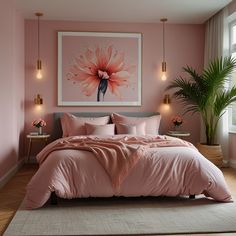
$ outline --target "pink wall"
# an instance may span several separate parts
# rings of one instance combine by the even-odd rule
[[[0,70],[1,75],[0,78],[1,83],[0,90],[0,105],[1,109],[0,122],[1,123],[0,130],[0,179],[13,167],[16,165],[20,158],[19,148],[21,132],[23,132],[24,120],[24,20],[16,11],[13,4],[13,1],[9,0],[10,1],[1,1],[0,16],[1,16],[0,27]]]
[[[235,12],[236,8],[236,0],[234,0],[229,4],[228,5],[228,14],[230,15]]]
[[[162,105],[162,100],[165,93],[164,90],[169,81],[164,82],[156,77],[160,75],[162,56],[162,24],[156,24],[103,23],[86,23],[66,21],[41,21],[41,55],[43,63],[43,68],[44,78],[40,81],[35,78],[35,63],[37,59],[37,40],[36,36],[37,29],[35,20],[27,20],[25,24],[25,60],[26,64],[25,95],[25,121],[26,133],[32,131],[31,123],[33,119],[41,117],[46,119],[49,125],[44,129],[50,133],[52,116],[52,112],[89,111],[153,111],[160,111],[163,117],[161,125],[162,134],[171,128],[170,118],[174,115],[182,113],[182,109],[180,104],[173,100],[169,110]],[[85,31],[120,32],[142,32],[142,107],[57,107],[57,31]],[[187,64],[192,66],[199,71],[203,68],[204,40],[204,25],[182,25],[166,24],[166,55],[168,75],[168,80],[172,80],[181,73],[181,68]],[[200,125],[199,116],[185,116],[184,128],[192,133],[190,139],[194,144],[199,141]],[[43,97],[44,103],[40,111],[33,105],[33,99],[39,92]]]

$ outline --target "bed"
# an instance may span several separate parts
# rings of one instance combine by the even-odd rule
[[[202,156],[192,144],[183,140],[163,135],[158,135],[156,130],[151,129],[147,133],[149,121],[154,121],[154,117],[159,117],[159,113],[148,113],[121,113],[121,117],[133,117],[139,121],[136,125],[128,126],[129,132],[128,136],[124,130],[127,126],[123,126],[119,127],[119,134],[113,135],[106,134],[110,129],[119,126],[107,124],[104,133],[96,132],[98,129],[88,135],[72,135],[73,132],[66,137],[61,138],[63,133],[60,124],[60,119],[64,113],[54,113],[54,130],[52,135],[55,140],[42,150],[37,156],[40,167],[27,186],[26,201],[26,207],[29,209],[39,208],[45,204],[51,196],[56,196],[67,199],[76,198],[122,196],[128,197],[147,196],[176,196],[187,195],[192,196],[202,194],[214,200],[222,202],[228,202],[233,201],[221,170]],[[73,113],[72,116],[85,117],[98,117],[93,121],[95,124],[86,124],[86,129],[100,128],[103,126],[99,122],[100,117],[110,117],[106,122],[111,123],[110,113]],[[116,121],[112,120],[116,125]]]

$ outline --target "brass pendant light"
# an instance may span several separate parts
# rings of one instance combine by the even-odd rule
[[[42,62],[40,58],[40,17],[43,16],[43,13],[38,12],[34,14],[37,16],[38,20],[38,30],[37,34],[38,40],[38,51],[37,66],[37,71],[36,78],[38,79],[42,79]]]
[[[163,24],[163,54],[162,69],[162,73],[161,78],[163,81],[167,79],[167,75],[166,74],[167,68],[165,58],[165,22],[167,22],[167,18],[162,18],[161,21]]]

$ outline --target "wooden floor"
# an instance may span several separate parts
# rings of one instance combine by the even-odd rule
[[[0,190],[0,235],[2,235],[5,230],[10,222],[23,199],[25,194],[25,188],[27,184],[37,169],[37,164],[29,164],[24,166],[23,166],[21,170]],[[224,174],[226,180],[230,188],[232,195],[236,196],[236,169],[227,168],[223,168],[222,170]],[[193,235],[199,235],[203,236],[204,235],[213,236],[217,235],[218,236],[236,236],[236,233],[225,233],[223,234],[190,234]],[[191,236],[188,233],[187,236]]]
[[[36,171],[37,169],[37,165],[24,165],[18,173],[1,189],[0,190],[0,235],[2,235],[5,230],[13,217],[15,213],[22,201],[25,195],[25,188],[27,184]]]

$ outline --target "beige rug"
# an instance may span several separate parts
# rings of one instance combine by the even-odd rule
[[[236,203],[219,203],[203,198],[193,200],[185,198],[130,198],[126,199],[122,198],[100,199],[59,200],[59,205],[55,206],[48,204],[42,208],[35,210],[25,210],[19,209],[10,224],[4,235],[104,235],[141,235],[164,234],[223,232],[236,232]]]

